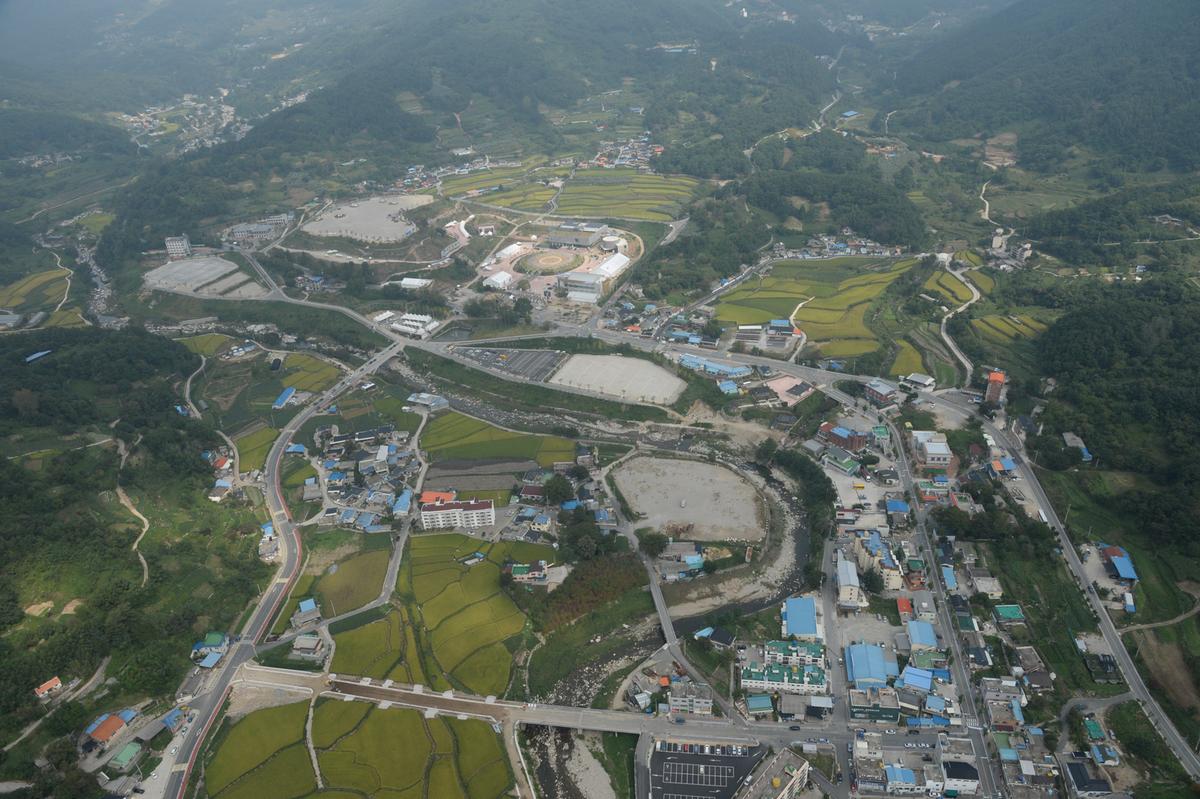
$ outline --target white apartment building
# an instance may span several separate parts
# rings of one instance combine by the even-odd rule
[[[423,529],[449,529],[460,527],[469,529],[495,525],[495,509],[492,499],[483,501],[462,501],[440,502],[422,505],[420,509],[421,523]]]

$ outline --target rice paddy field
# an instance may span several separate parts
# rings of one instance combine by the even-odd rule
[[[293,353],[286,356],[283,365],[285,372],[282,381],[283,386],[295,388],[300,391],[315,392],[323,391],[337,382],[339,371],[336,366],[324,360],[308,354]]]
[[[935,295],[939,295],[952,305],[957,306],[970,300],[972,296],[970,289],[958,278],[949,272],[939,269],[928,278],[923,286],[926,292]]]
[[[458,175],[442,179],[442,194],[447,197],[460,195],[469,192],[499,186],[506,186],[523,182],[527,169],[523,167],[507,167],[480,171],[464,175]],[[490,195],[488,201],[491,202]]]
[[[366,702],[350,702],[321,698],[316,705],[313,718],[313,742],[327,790],[342,790],[349,795],[395,799],[399,797],[446,797],[450,799],[493,799],[505,795],[513,782],[510,767],[500,737],[484,721],[424,717],[415,709],[380,709]]]
[[[574,443],[564,438],[517,433],[499,429],[479,420],[454,412],[440,415],[428,424],[421,437],[421,447],[430,453],[434,460],[533,459],[545,467],[557,461],[571,460],[574,456]]]
[[[204,787],[209,797],[249,797],[267,795],[289,799],[304,795],[315,788],[315,778],[303,742],[308,702],[298,702],[256,711],[228,726],[223,726],[210,750],[213,754],[205,766]],[[269,792],[262,792],[264,786],[271,786]],[[302,757],[298,758],[292,752],[299,752]]]
[[[26,313],[49,309],[58,304],[66,290],[68,273],[64,270],[52,269],[29,275],[17,281],[0,288],[0,308],[19,313]]]
[[[923,358],[920,351],[909,341],[902,339],[897,342],[899,350],[890,370],[892,376],[906,375],[916,372],[921,372],[924,368]]]
[[[234,340],[230,337],[216,332],[177,339],[180,343],[192,352],[210,358],[214,356]]]
[[[583,170],[566,184],[559,198],[557,212],[565,215],[584,217],[619,217],[660,222],[671,221],[679,216],[686,205],[695,197],[699,187],[699,181],[689,177],[649,174],[630,169]]]
[[[239,457],[239,468],[242,473],[257,469],[264,467],[266,457],[278,434],[278,430],[271,428],[263,428],[242,437],[235,439]]]
[[[386,549],[375,549],[358,554],[337,564],[319,578],[314,589],[320,596],[323,615],[330,617],[343,614],[360,608],[378,597],[387,568],[390,552]],[[387,535],[378,537],[386,540]]]
[[[979,291],[985,296],[991,293],[995,288],[995,280],[990,273],[982,269],[975,269],[970,272],[969,277]]]
[[[972,328],[982,337],[994,343],[1006,344],[1019,339],[1032,339],[1049,328],[1047,324],[1027,314],[1013,315],[990,314],[971,321]]]
[[[335,631],[336,649],[331,672],[425,684],[434,690],[461,689],[480,695],[503,695],[507,690],[514,658],[503,642],[525,630],[526,617],[500,588],[501,566],[507,561],[554,560],[553,548],[514,542],[489,543],[461,534],[438,534],[412,537],[401,569],[397,590],[402,606],[363,620],[359,626]],[[468,567],[463,563],[478,552],[484,559]]]
[[[881,342],[865,321],[872,304],[892,282],[916,264],[913,258],[899,261],[862,258],[840,258],[823,261],[794,261],[775,264],[770,275],[727,294],[717,306],[719,320],[740,324],[758,324],[777,318],[791,318],[826,356],[848,357],[874,351]]]
[[[486,195],[481,199],[489,204],[526,211],[535,212],[545,210],[546,205],[554,196],[557,190],[539,183],[531,183]]]

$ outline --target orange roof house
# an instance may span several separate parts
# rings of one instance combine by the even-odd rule
[[[58,690],[62,687],[62,683],[59,677],[55,676],[45,682],[36,688],[34,692],[37,698],[41,699]]]
[[[119,730],[125,726],[123,719],[118,714],[112,714],[106,718],[90,733],[90,737],[94,740],[100,743],[107,743]]]

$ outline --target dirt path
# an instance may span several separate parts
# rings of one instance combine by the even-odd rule
[[[305,728],[305,742],[312,764],[315,776],[318,792],[325,787],[312,737],[313,717],[317,697],[315,694],[309,704]]]
[[[1146,630],[1173,625],[1195,615],[1200,612],[1200,601],[1198,601],[1191,609],[1182,613],[1171,619],[1157,622],[1132,625],[1117,629],[1121,635],[1132,632]],[[1182,583],[1179,587],[1195,599],[1200,600],[1200,586],[1194,583]]]
[[[138,519],[142,526],[142,530],[131,548],[139,560],[143,573],[141,585],[143,588],[147,584],[149,575],[148,564],[139,549],[140,544],[149,529],[149,521],[135,506],[122,487],[118,483],[116,490],[118,498],[123,507]],[[118,450],[120,454],[120,462],[119,471],[124,468],[129,452],[123,441],[117,437]]]

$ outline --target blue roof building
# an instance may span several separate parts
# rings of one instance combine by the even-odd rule
[[[293,454],[306,455],[307,451],[304,444],[296,443],[291,443],[285,449],[285,454]]]
[[[560,506],[561,510],[566,511],[572,511],[580,507],[580,503],[577,499],[574,499],[563,502]]]
[[[731,380],[722,380],[717,383],[719,389],[723,394],[730,395],[736,395],[739,393],[739,389],[736,383]]]
[[[925,700],[925,709],[930,712],[943,713],[946,709],[946,699],[936,694],[930,694]]]
[[[288,387],[283,390],[272,405],[272,410],[281,410],[294,395],[297,390],[293,387]]]
[[[214,487],[219,488],[232,489],[232,482],[228,479],[223,478],[215,480]]]
[[[314,598],[305,598],[300,601],[298,605],[298,610],[303,613],[315,611],[317,606]]]
[[[949,565],[941,566],[942,575],[945,586],[948,590],[956,590],[958,586],[956,577],[953,566]]]
[[[898,668],[895,662],[887,659],[883,648],[876,644],[859,643],[846,647],[844,654],[848,680],[859,690],[886,687],[889,679],[898,676]]]
[[[933,680],[933,673],[929,670],[917,668],[912,666],[907,665],[897,684],[903,683],[903,687],[924,693],[928,693],[932,690]]]
[[[269,521],[264,523],[260,526],[261,533],[265,536],[270,536],[274,534],[274,528],[272,522]]]
[[[885,767],[885,776],[887,784],[887,789],[889,793],[901,793],[910,792],[914,790],[916,786],[916,777],[913,770],[893,765],[889,765]]]
[[[783,635],[807,639],[815,639],[820,637],[816,619],[816,603],[813,597],[806,596],[787,599],[784,604],[783,613]]]
[[[45,350],[36,352],[24,358],[24,362],[27,364],[35,362],[51,353],[54,350]]]
[[[938,645],[936,633],[932,624],[926,621],[911,618],[907,623],[907,633],[913,649],[936,649]]]
[[[211,652],[198,662],[199,667],[206,669],[210,669],[216,666],[222,658],[222,653],[218,652]]]
[[[897,513],[901,513],[906,514],[910,512],[910,506],[906,501],[898,499],[888,499],[886,502],[886,510],[888,514]]]
[[[406,514],[410,511],[413,497],[413,491],[409,488],[405,488],[403,492],[398,496],[392,506],[392,512],[394,516]]]

